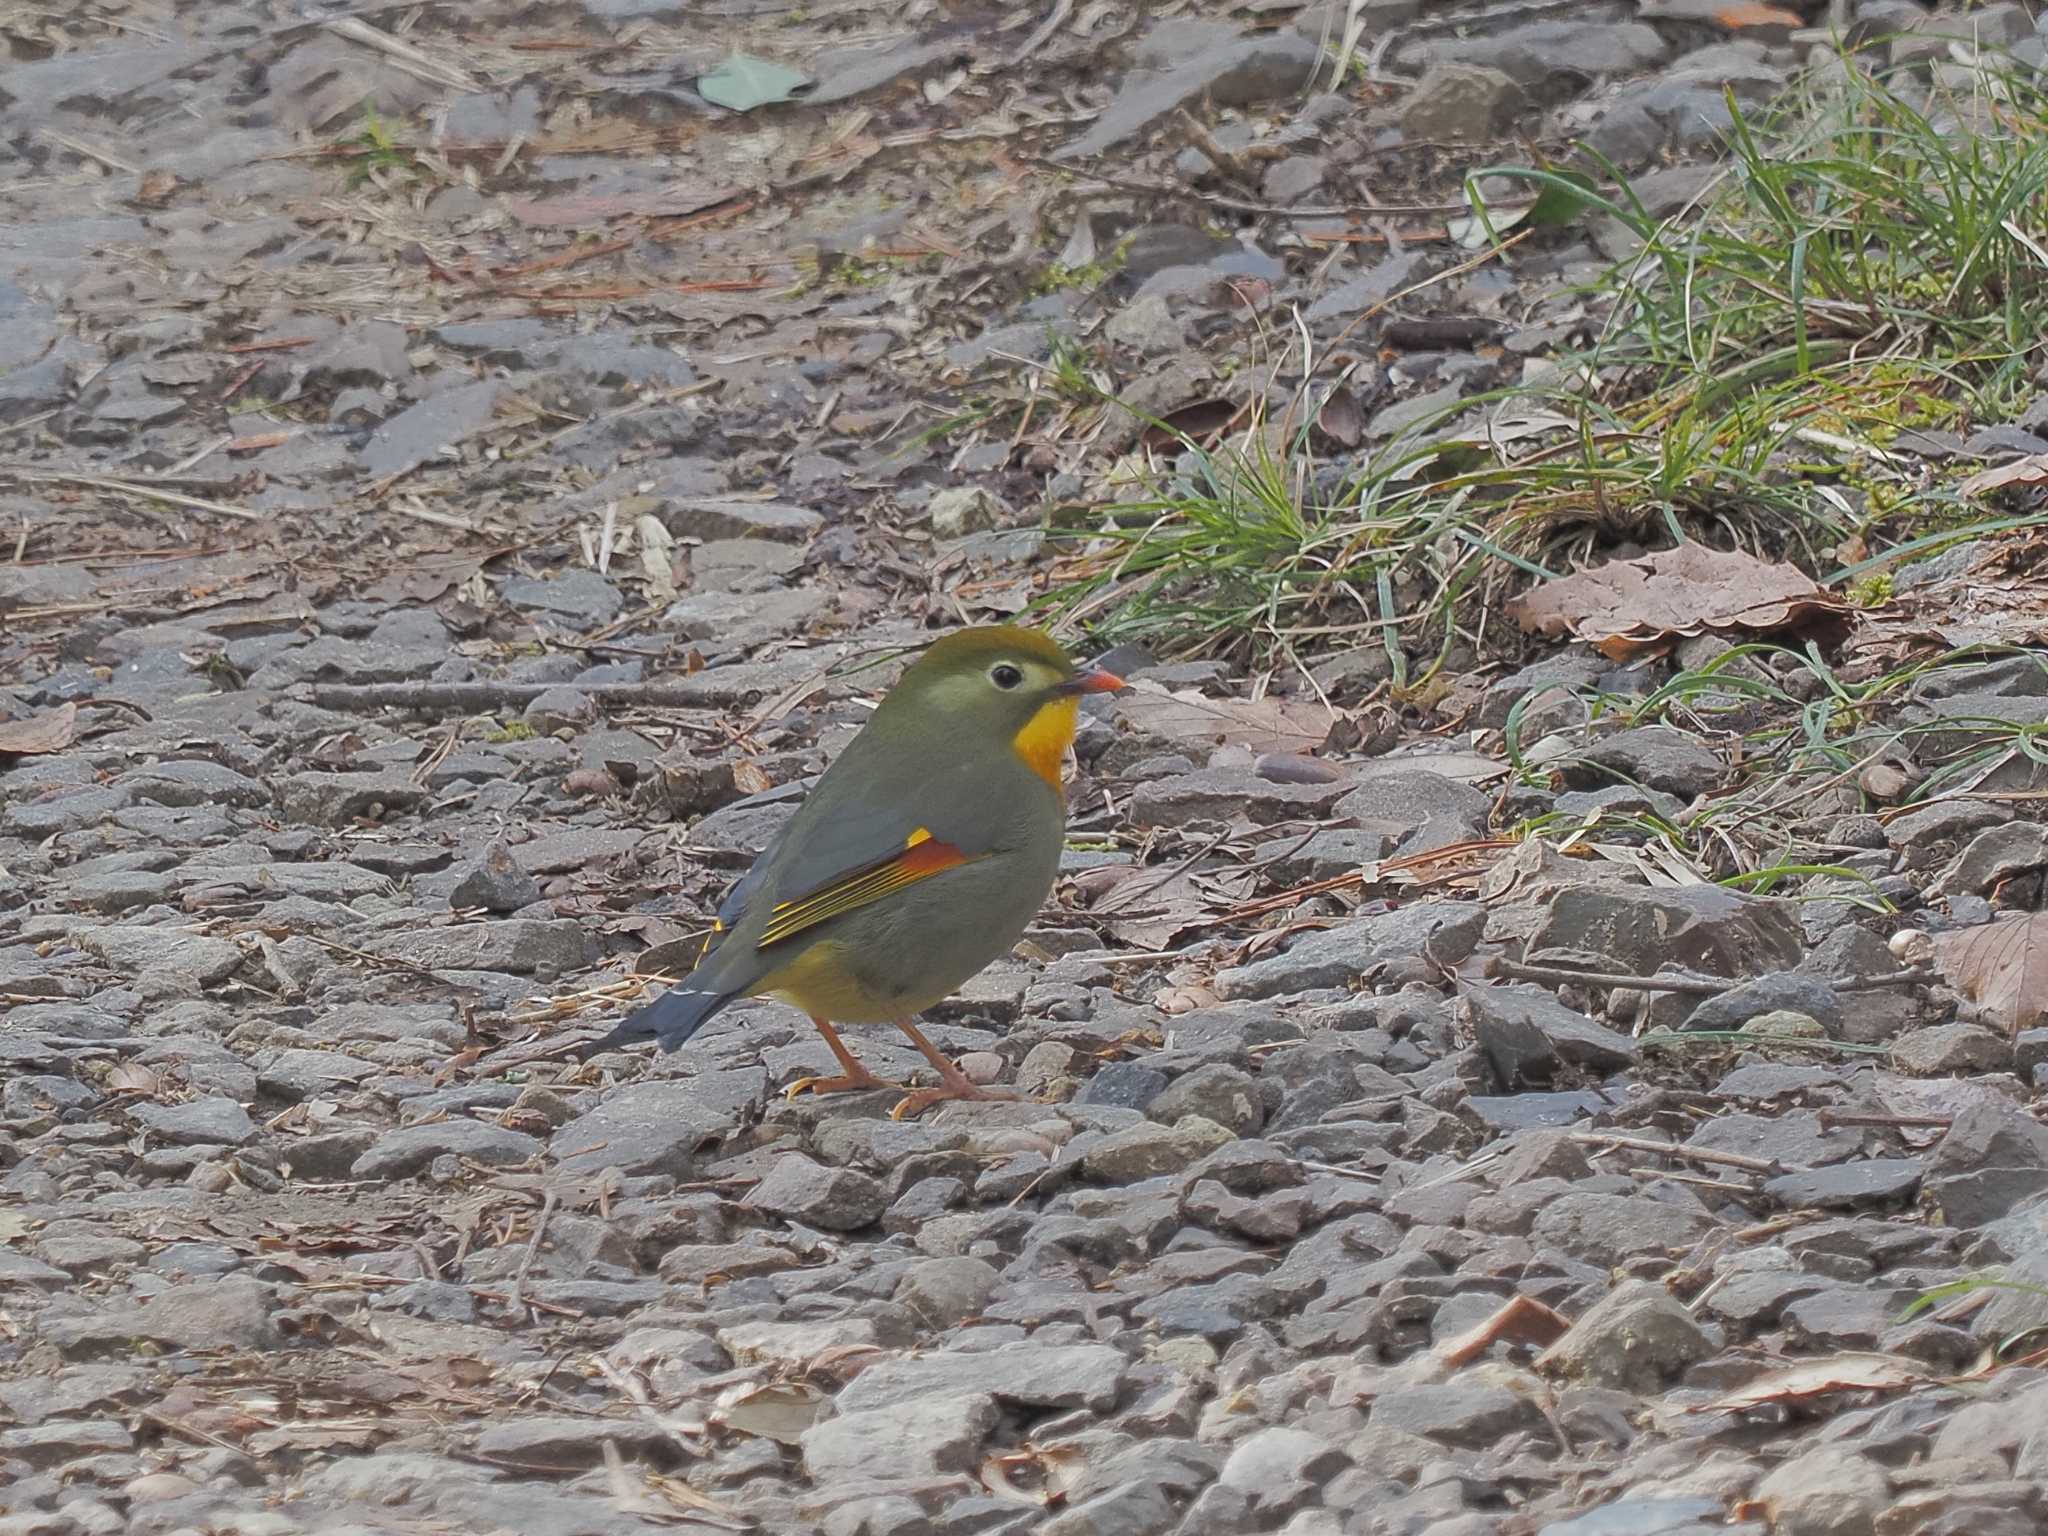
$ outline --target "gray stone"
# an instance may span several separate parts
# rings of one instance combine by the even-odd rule
[[[438,1158],[448,1156],[496,1167],[515,1166],[538,1158],[544,1145],[533,1137],[475,1119],[452,1119],[405,1127],[383,1133],[355,1163],[351,1176],[364,1180],[407,1178],[424,1170]]]
[[[202,1145],[241,1146],[253,1139],[257,1131],[245,1108],[231,1099],[207,1097],[176,1104],[138,1104],[130,1111],[133,1118],[154,1140],[182,1146]]]
[[[1243,816],[1260,825],[1324,818],[1351,787],[1344,781],[1314,784],[1275,783],[1248,769],[1218,768],[1139,784],[1130,797],[1127,814],[1134,825],[1142,827],[1181,827],[1192,823],[1227,822]]]
[[[479,908],[498,913],[514,912],[539,900],[542,893],[538,881],[518,864],[509,848],[501,840],[493,840],[450,893],[449,902],[453,908]]]
[[[1168,1536],[1179,1524],[1179,1515],[1161,1487],[1152,1479],[1138,1479],[1122,1483],[1068,1506],[1035,1528],[1034,1536]]]
[[[475,1440],[475,1454],[483,1461],[508,1463],[526,1471],[542,1469],[571,1471],[603,1463],[606,1442],[616,1442],[622,1453],[644,1457],[662,1451],[668,1443],[661,1428],[632,1418],[605,1420],[594,1434],[592,1420],[564,1414],[514,1418],[487,1426]]]
[[[2014,1049],[2010,1040],[1986,1028],[1972,1024],[1955,1023],[1933,1025],[1907,1031],[1897,1037],[1892,1046],[1892,1060],[1902,1071],[1925,1076],[2012,1070]]]
[[[1765,1536],[1761,1528],[1752,1524],[1733,1526],[1726,1524],[1726,1507],[1721,1497],[1624,1497],[1612,1503],[1571,1518],[1550,1522],[1541,1527],[1537,1536]]]
[[[582,924],[573,920],[543,920],[512,918],[461,923],[445,927],[384,931],[360,936],[357,946],[373,955],[404,960],[431,970],[504,972],[511,975],[551,978],[582,968],[595,957],[595,941]]]
[[[1420,51],[1427,61],[1463,62],[1502,69],[1540,101],[1548,103],[1574,94],[1586,84],[1599,79],[1636,74],[1662,62],[1669,56],[1669,46],[1655,28],[1640,22],[1589,19],[1529,22],[1466,36],[1432,38]]]
[[[1220,1486],[1244,1494],[1249,1510],[1262,1525],[1285,1518],[1317,1498],[1323,1484],[1350,1465],[1351,1457],[1323,1437],[1294,1428],[1272,1427],[1254,1432],[1234,1446],[1218,1477]]]
[[[1375,1429],[1388,1428],[1474,1450],[1486,1449],[1527,1424],[1536,1412],[1531,1402],[1498,1382],[1472,1379],[1409,1386],[1381,1395],[1373,1404],[1371,1422]]]
[[[1548,989],[1530,983],[1468,989],[1461,1000],[1462,1012],[1504,1091],[1551,1085],[1564,1067],[1599,1074],[1634,1064],[1640,1055],[1632,1041],[1564,1005]]]
[[[1689,1030],[1736,1030],[1773,1011],[1792,1011],[1818,1021],[1826,1035],[1840,1037],[1845,1011],[1834,989],[1818,977],[1794,973],[1776,972],[1755,978],[1721,994],[1702,999],[1681,1026]]]
[[[1764,1478],[1754,1495],[1770,1518],[1775,1536],[1867,1536],[1891,1501],[1890,1484],[1883,1470],[1869,1459],[1845,1447],[1820,1446],[1781,1464]]]
[[[1540,1242],[1554,1245],[1575,1256],[1606,1265],[1649,1254],[1678,1256],[1715,1227],[1715,1220],[1703,1209],[1676,1205],[1647,1196],[1606,1194],[1587,1191],[1569,1194],[1552,1201],[1539,1213],[1531,1234]]]
[[[1660,1285],[1649,1281],[1630,1281],[1616,1288],[1573,1324],[1570,1330],[1538,1358],[1538,1368],[1587,1383],[1646,1395],[1660,1392],[1671,1376],[1713,1353],[1713,1344],[1683,1304]]]
[[[1626,730],[1598,741],[1561,766],[1564,778],[1573,788],[1592,789],[1614,778],[1689,800],[1716,787],[1729,770],[1724,757],[1693,734],[1669,726],[1655,725]]]
[[[1044,1409],[1082,1409],[1104,1414],[1116,1406],[1129,1365],[1120,1351],[1098,1344],[1054,1345],[1022,1344],[975,1354],[949,1351],[922,1356],[885,1359],[871,1364],[841,1391],[838,1402],[842,1412],[899,1411],[916,1402],[970,1392],[988,1393],[1005,1404]]]
[[[1424,951],[1453,966],[1473,951],[1483,930],[1488,910],[1480,903],[1421,903],[1300,935],[1286,951],[1217,973],[1213,985],[1218,996],[1226,1001],[1264,998],[1324,988],[1352,987],[1394,961],[1409,961],[1421,966]]]
[[[1248,1073],[1224,1063],[1211,1062],[1178,1077],[1146,1107],[1148,1116],[1171,1125],[1190,1115],[1221,1125],[1237,1136],[1255,1136],[1264,1124],[1264,1107],[1257,1081]]]
[[[986,1393],[969,1391],[945,1396],[930,1396],[872,1411],[845,1411],[803,1433],[801,1440],[804,1473],[815,1483],[904,1481],[974,1473],[980,1464],[983,1442],[1000,1418],[995,1399]]]
[[[36,1322],[36,1333],[74,1359],[105,1354],[127,1357],[138,1339],[181,1350],[258,1350],[279,1348],[283,1338],[272,1318],[273,1297],[270,1287],[246,1278],[230,1276],[170,1287],[141,1303],[102,1303],[81,1314],[53,1316],[46,1311]]]
[[[145,971],[170,972],[188,976],[207,986],[222,981],[239,969],[244,959],[241,950],[231,942],[170,928],[125,925],[74,929],[69,936],[72,942],[119,973],[133,977]]]
[[[342,827],[363,819],[373,820],[392,812],[408,810],[422,802],[428,791],[412,782],[408,773],[393,771],[357,773],[310,770],[292,774],[278,785],[279,810],[286,820],[326,827]]]
[[[980,1259],[970,1257],[930,1258],[912,1265],[897,1284],[894,1299],[932,1330],[949,1330],[982,1311],[1000,1281],[997,1269]]]
[[[1116,1107],[1144,1110],[1167,1088],[1171,1080],[1165,1073],[1138,1060],[1112,1062],[1098,1070],[1083,1086],[1075,1101],[1080,1104]]]
[[[748,1206],[829,1231],[848,1232],[873,1224],[889,1205],[887,1188],[877,1180],[852,1169],[823,1166],[797,1152],[782,1155],[746,1198]]]
[[[1921,1187],[1923,1171],[1920,1161],[1908,1158],[1864,1159],[1815,1170],[1784,1175],[1765,1182],[1764,1195],[1792,1208],[1847,1209],[1868,1205],[1890,1205],[1910,1200]]]
[[[1482,65],[1446,63],[1427,68],[1399,109],[1402,134],[1410,141],[1486,143],[1498,135],[1524,103],[1522,86],[1506,72]]]
[[[381,424],[362,450],[363,467],[378,480],[403,474],[444,454],[491,423],[498,399],[507,385],[497,380],[483,380],[443,391],[416,404]]]
[[[1290,33],[1230,40],[1162,70],[1134,72],[1125,78],[1116,98],[1084,135],[1055,152],[1055,158],[1063,161],[1101,154],[1145,133],[1181,108],[1205,99],[1218,106],[1244,106],[1302,90],[1322,63],[1322,53],[1312,41]]]
[[[1185,1169],[1234,1137],[1230,1130],[1212,1121],[1190,1115],[1169,1126],[1148,1122],[1117,1132],[1088,1148],[1081,1160],[1086,1175],[1112,1183],[1130,1183]]]
[[[1784,902],[1738,894],[1719,886],[1701,885],[1656,890],[1578,885],[1561,891],[1528,946],[1531,957],[1553,948],[1600,956],[1607,970],[1647,976],[1670,964],[1709,975],[1733,978],[1789,969],[1801,959],[1805,947],[1795,908]]]

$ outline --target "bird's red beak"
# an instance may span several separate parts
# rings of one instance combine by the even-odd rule
[[[1058,686],[1056,691],[1070,695],[1112,692],[1126,687],[1124,680],[1114,674],[1099,668],[1087,668]]]

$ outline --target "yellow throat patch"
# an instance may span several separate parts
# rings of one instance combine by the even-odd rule
[[[1013,751],[1057,792],[1062,789],[1061,770],[1066,752],[1073,742],[1078,727],[1078,700],[1072,697],[1060,697],[1044,703],[1012,740]]]

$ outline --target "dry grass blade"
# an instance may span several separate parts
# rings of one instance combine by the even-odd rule
[[[2048,1012],[2048,913],[2036,913],[1934,936],[1935,960],[1958,991],[2004,1022],[2014,1036],[2038,1024]]]
[[[1691,1412],[1731,1412],[1792,1403],[1842,1391],[1897,1391],[1934,1379],[1934,1372],[1918,1362],[1902,1357],[1876,1354],[1844,1353],[1832,1357],[1799,1362],[1765,1372],[1744,1386],[1690,1408]]]

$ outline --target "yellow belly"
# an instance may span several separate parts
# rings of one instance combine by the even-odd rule
[[[867,989],[844,965],[842,945],[821,940],[766,977],[753,990],[754,995],[769,995],[801,1009],[811,1016],[836,1023],[861,1024],[893,1022],[907,1018],[942,999],[945,992],[929,997],[886,997]]]

